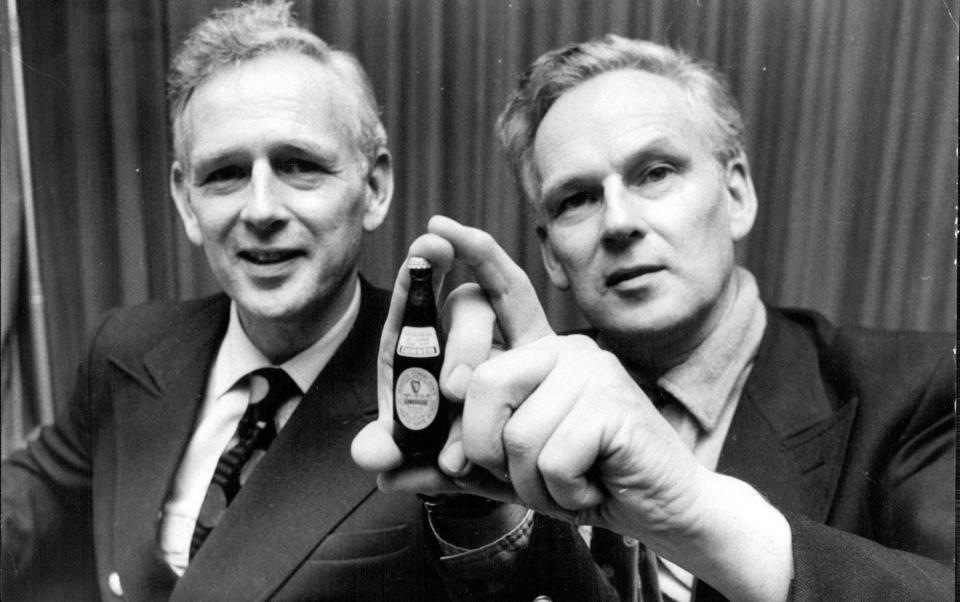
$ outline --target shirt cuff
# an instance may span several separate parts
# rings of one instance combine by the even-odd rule
[[[439,536],[429,518],[430,527],[442,553],[440,559],[449,588],[457,590],[467,596],[481,594],[493,593],[505,589],[518,573],[523,554],[529,546],[530,538],[534,523],[534,512],[528,509],[522,520],[512,529],[501,537],[479,548],[473,549],[466,549],[446,541]]]

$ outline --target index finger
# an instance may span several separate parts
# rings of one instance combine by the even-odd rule
[[[428,223],[428,231],[446,240],[452,245],[457,258],[469,266],[477,282],[489,299],[496,315],[500,329],[509,347],[520,346],[537,340],[553,333],[533,286],[526,274],[495,241],[491,235],[484,231],[463,225],[445,216],[433,216]]]

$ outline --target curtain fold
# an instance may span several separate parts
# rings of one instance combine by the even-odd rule
[[[3,53],[0,57],[0,80],[2,84],[2,120],[0,148],[0,224],[0,333],[0,394],[3,400],[0,421],[2,428],[2,455],[6,455],[11,446],[25,437],[25,430],[37,420],[31,405],[24,402],[22,362],[24,356],[21,351],[19,340],[28,333],[28,315],[18,315],[26,300],[21,283],[21,262],[23,246],[23,214],[18,157],[17,127],[15,111],[10,42],[11,38],[6,4],[0,10],[0,24],[2,28]]]
[[[734,85],[748,122],[748,149],[761,209],[754,231],[738,251],[740,260],[756,274],[764,299],[774,304],[813,307],[838,321],[890,328],[954,330],[956,326],[955,209],[957,197],[957,0],[801,0],[793,2],[606,0],[299,0],[294,9],[311,28],[330,43],[356,53],[371,75],[390,137],[397,178],[395,201],[385,224],[364,243],[363,272],[375,283],[389,288],[408,245],[433,213],[443,213],[490,231],[530,274],[552,321],[559,329],[582,324],[570,300],[552,288],[542,267],[531,218],[493,137],[493,124],[520,71],[539,54],[558,45],[612,32],[680,46],[719,64]],[[66,400],[84,337],[110,306],[150,300],[192,297],[217,290],[201,253],[186,242],[167,190],[169,146],[163,88],[166,64],[187,31],[213,8],[233,4],[222,0],[88,0],[82,3],[33,0],[20,3],[41,245],[57,402]],[[468,277],[459,269],[449,280],[453,284]]]

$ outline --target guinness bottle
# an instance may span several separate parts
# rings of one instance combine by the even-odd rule
[[[395,440],[406,458],[435,458],[445,442],[449,429],[447,403],[439,389],[439,377],[443,359],[443,341],[432,285],[432,267],[426,259],[411,256],[407,261],[411,282],[395,352],[393,365]]]

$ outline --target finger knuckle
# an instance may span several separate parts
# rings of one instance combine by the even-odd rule
[[[480,364],[472,372],[468,389],[468,396],[477,394],[495,389],[499,381],[497,377],[498,371],[494,363],[489,361]]]
[[[467,458],[475,464],[489,469],[493,469],[500,466],[502,458],[496,449],[485,442],[471,442],[464,439],[464,453]]]
[[[619,359],[611,352],[604,350],[597,349],[595,355],[595,360],[599,367],[607,371],[612,370],[619,369],[621,366]]]
[[[485,231],[477,229],[472,229],[473,241],[473,246],[481,252],[483,253],[487,253],[497,248],[499,248],[495,240],[492,235]]]
[[[557,481],[562,481],[568,476],[568,464],[565,458],[560,454],[550,449],[545,449],[540,455],[537,460],[537,469],[546,480]]]
[[[514,421],[510,421],[504,426],[502,438],[503,438],[503,447],[508,456],[514,457],[521,456],[528,456],[533,450],[534,444],[529,435],[528,431],[524,426]]]

